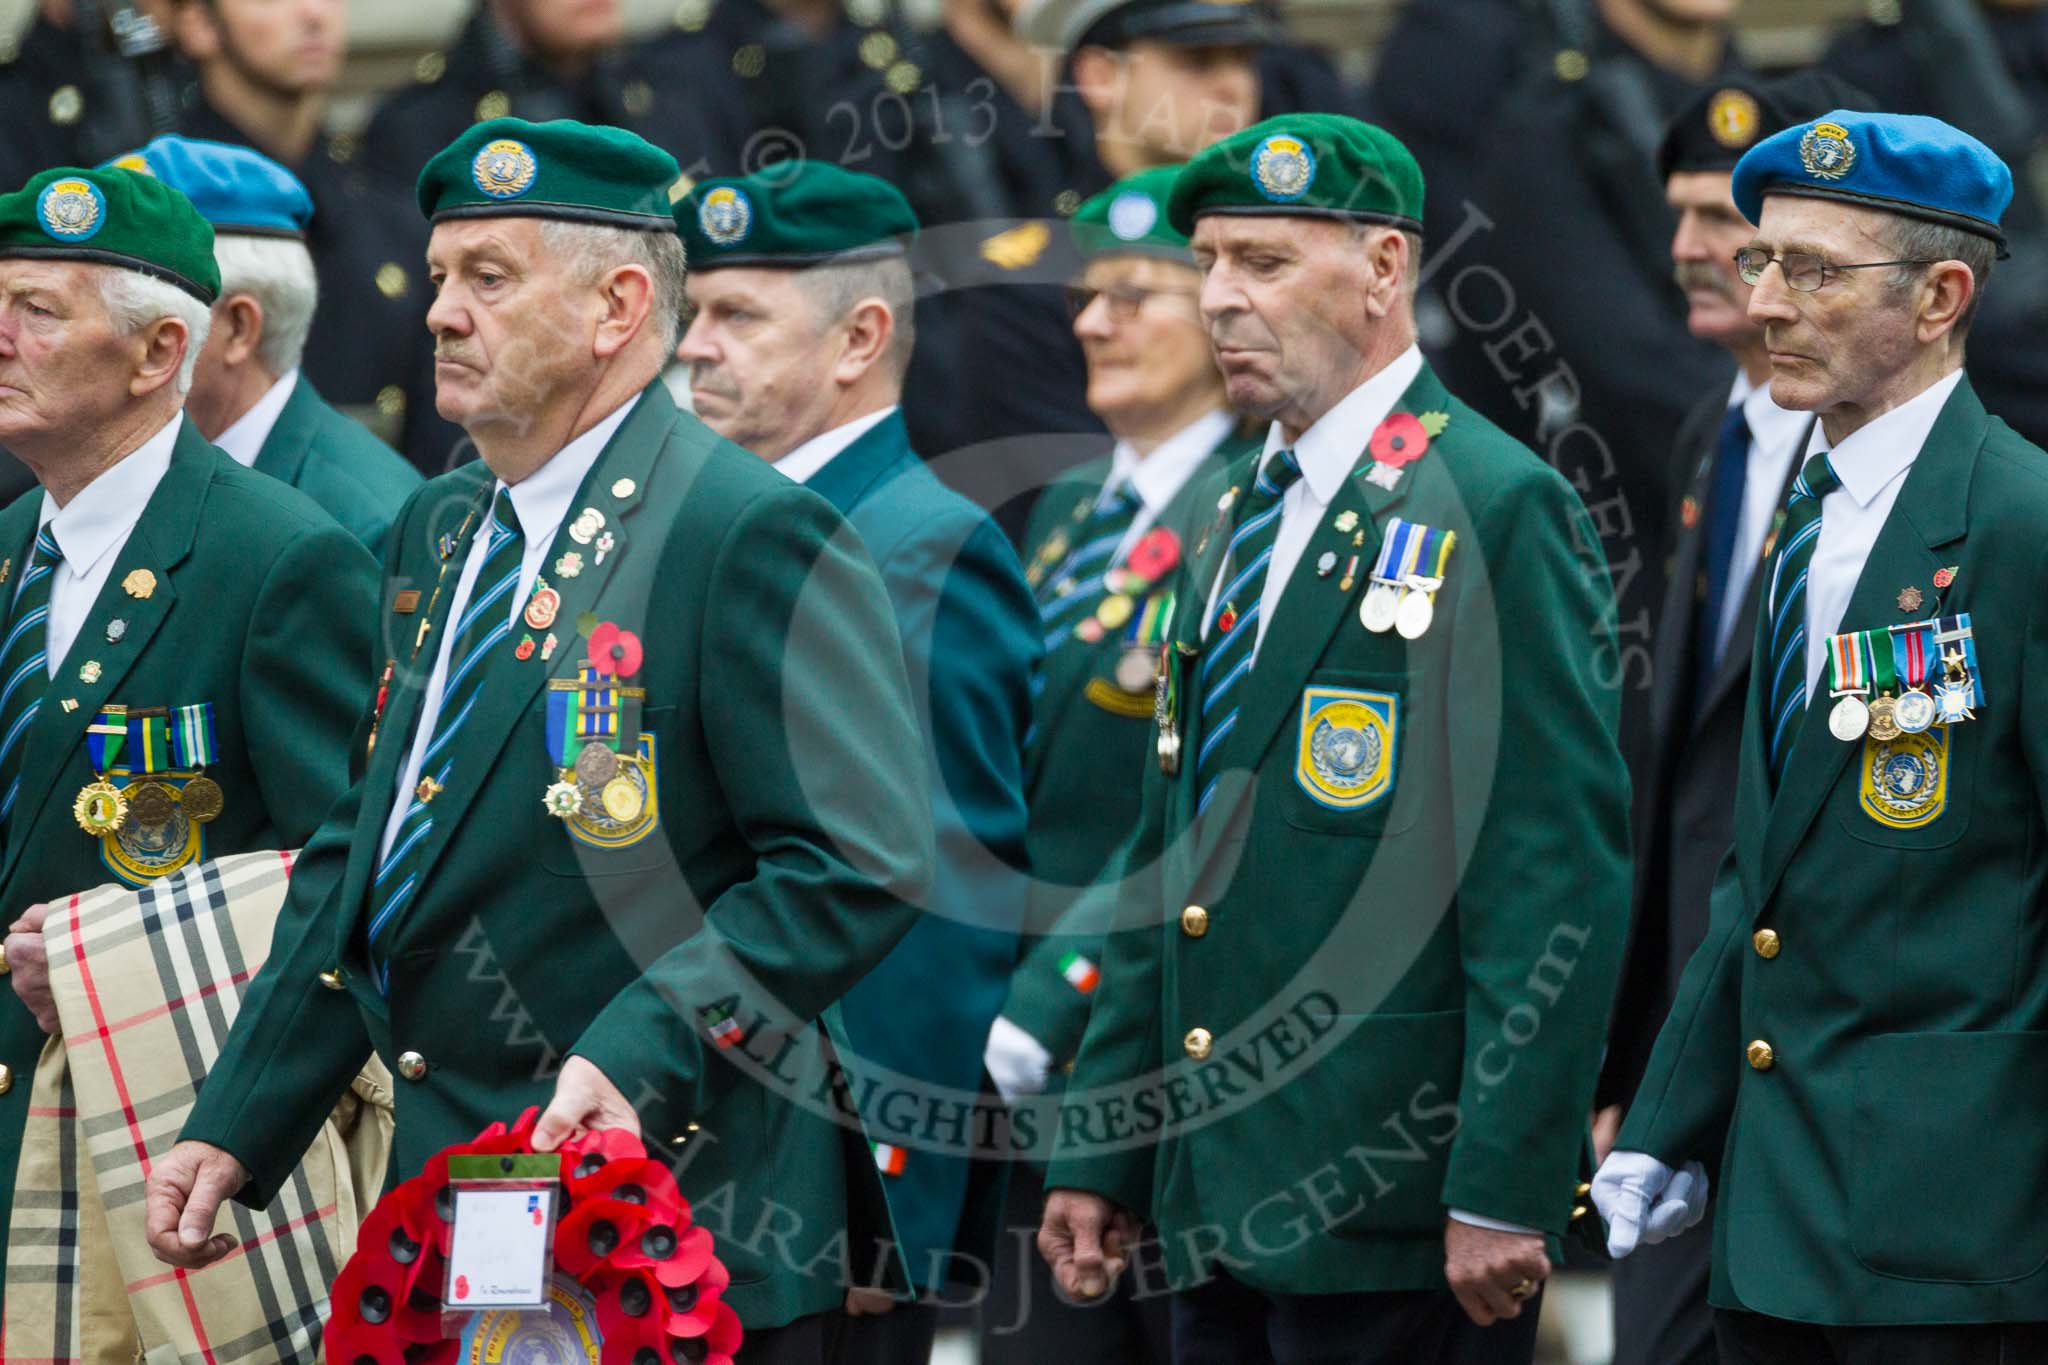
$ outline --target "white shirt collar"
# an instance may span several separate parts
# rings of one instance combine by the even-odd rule
[[[60,509],[48,491],[44,492],[38,526],[48,524],[73,574],[83,576],[104,556],[125,542],[168,468],[184,418],[182,410],[152,436],[97,477]]]
[[[1118,440],[1112,453],[1112,466],[1100,497],[1113,497],[1128,481],[1145,507],[1156,513],[1162,512],[1215,447],[1228,436],[1235,419],[1227,410],[1216,408],[1161,442],[1148,456],[1140,457],[1127,441]]]
[[[1873,419],[1830,450],[1822,427],[1816,425],[1807,453],[1829,450],[1830,463],[1845,490],[1861,506],[1869,506],[1878,493],[1910,466],[1925,443],[1950,395],[1961,381],[1964,372],[1958,368],[1911,399]]]
[[[1309,428],[1292,445],[1306,484],[1320,505],[1332,502],[1366,449],[1372,435],[1422,369],[1423,359],[1418,347],[1412,346],[1344,397]],[[1261,464],[1287,444],[1277,421],[1270,428]]]
[[[805,483],[859,438],[898,410],[898,405],[892,405],[853,420],[813,437],[774,462],[774,468],[796,482]]]
[[[215,440],[214,444],[245,468],[252,467],[299,379],[300,370],[295,367],[278,380],[238,419]]]
[[[1800,434],[1812,420],[1812,413],[1783,408],[1772,398],[1770,384],[1748,386],[1748,392],[1735,400],[1741,403],[1754,450],[1783,451],[1792,449]],[[1748,385],[1746,378],[1741,378],[1738,385]]]
[[[520,483],[508,487],[501,479],[496,483],[499,492],[508,492],[527,545],[551,544],[580,486],[617,429],[639,401],[637,397],[627,401],[567,445]]]

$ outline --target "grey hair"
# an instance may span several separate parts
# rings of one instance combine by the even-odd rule
[[[880,299],[890,310],[894,323],[891,340],[883,359],[893,380],[900,381],[907,371],[915,341],[914,320],[915,288],[913,274],[905,256],[896,255],[876,259],[826,263],[802,269],[797,279],[823,324],[842,321],[865,299]]]
[[[545,218],[540,223],[542,247],[552,257],[562,260],[582,282],[594,285],[609,271],[634,264],[646,270],[652,281],[651,324],[662,329],[664,355],[673,353],[680,338],[684,307],[685,255],[681,238],[673,232],[645,231],[607,225]]]
[[[1890,234],[1891,251],[1899,260],[1960,261],[1971,270],[1975,286],[1971,299],[1953,327],[1955,337],[1965,337],[1975,317],[1996,257],[1996,245],[1989,237],[1954,227],[1901,216],[1894,219]],[[1888,283],[1895,292],[1907,289],[1924,276],[1921,267],[1901,267],[1891,271]]]
[[[179,287],[133,270],[112,266],[100,268],[98,284],[101,298],[118,336],[132,337],[149,325],[168,316],[183,322],[189,338],[175,382],[175,393],[181,397],[190,390],[197,359],[210,330],[211,312],[209,305]]]
[[[318,285],[313,261],[305,243],[292,239],[226,234],[216,237],[215,255],[222,279],[221,300],[235,294],[250,294],[262,308],[263,324],[257,351],[258,364],[275,380],[300,366],[318,300]]]
[[[1419,288],[1423,254],[1423,241],[1419,233],[1403,228],[1397,229],[1408,244],[1408,259],[1405,282],[1408,292],[1412,294]],[[1345,221],[1352,245],[1362,248],[1366,246],[1373,234],[1387,229],[1390,225],[1350,219]]]

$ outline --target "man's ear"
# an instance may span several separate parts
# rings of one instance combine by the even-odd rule
[[[209,61],[219,56],[222,44],[218,23],[207,0],[173,0],[170,27],[175,43],[185,58],[196,64]]]
[[[650,273],[641,265],[622,265],[607,273],[598,286],[602,305],[594,340],[594,354],[600,359],[609,359],[623,350],[643,331],[651,312],[654,289]]]
[[[833,377],[836,382],[849,386],[857,382],[884,359],[894,338],[897,323],[889,306],[880,297],[869,297],[858,302],[846,317],[847,346],[834,367]]]
[[[215,312],[213,327],[223,331],[223,347],[219,353],[225,363],[231,366],[239,366],[252,360],[258,352],[265,319],[261,303],[253,296],[243,292],[229,297]]]
[[[1091,115],[1099,125],[1114,106],[1118,85],[1124,78],[1123,57],[1109,48],[1091,45],[1078,48],[1071,57],[1071,67],[1075,89]]]
[[[135,368],[130,381],[131,395],[139,398],[154,393],[168,384],[174,384],[193,338],[183,319],[167,316],[152,322],[131,339],[136,351]]]
[[[1929,266],[1921,286],[1916,331],[1918,338],[1924,345],[1951,333],[1966,311],[1976,292],[1975,275],[1963,261],[1947,260]]]

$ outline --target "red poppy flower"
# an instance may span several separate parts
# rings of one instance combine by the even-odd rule
[[[590,1199],[577,1202],[557,1224],[554,1249],[556,1263],[571,1275],[586,1280],[610,1263],[621,1248],[638,1239],[651,1220],[645,1207],[617,1199]]]
[[[642,646],[638,636],[610,622],[604,622],[592,630],[589,639],[589,655],[592,666],[600,672],[623,678],[631,677],[639,671],[642,663]]]
[[[1375,461],[1399,467],[1417,459],[1426,451],[1430,438],[1420,420],[1412,414],[1397,412],[1388,416],[1373,433],[1368,447]]]
[[[596,1295],[596,1314],[607,1358],[617,1351],[617,1359],[631,1361],[640,1350],[649,1349],[664,1354],[668,1336],[663,1326],[665,1297],[661,1286],[643,1271],[619,1276]]]
[[[1157,526],[1146,533],[1133,548],[1127,560],[1128,568],[1149,582],[1156,582],[1175,567],[1180,561],[1181,548],[1179,539],[1169,527]]]

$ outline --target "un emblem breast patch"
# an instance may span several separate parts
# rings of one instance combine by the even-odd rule
[[[1822,180],[1837,181],[1848,175],[1857,161],[1857,151],[1847,130],[1841,126],[1830,122],[1817,122],[1800,138],[1799,151],[1802,166],[1808,174]]]
[[[537,163],[531,150],[524,143],[514,139],[499,139],[486,144],[477,154],[472,167],[473,181],[480,191],[491,198],[502,200],[515,198],[527,192],[533,185],[537,172]]]
[[[63,242],[83,242],[95,236],[105,224],[106,202],[100,188],[85,179],[58,179],[46,186],[38,197],[37,216],[39,224],[50,237]]]
[[[1865,813],[1883,826],[1904,830],[1921,828],[1933,822],[1946,809],[1949,733],[1946,727],[1937,727],[1918,733],[1903,733],[1888,742],[1866,737],[1861,757],[1860,802]]]
[[[1303,691],[1296,774],[1301,789],[1318,804],[1336,810],[1357,810],[1371,806],[1391,792],[1395,771],[1398,729],[1399,698],[1388,693],[1311,686]]]
[[[1252,154],[1250,169],[1253,181],[1260,194],[1272,201],[1285,203],[1298,200],[1308,193],[1316,172],[1315,156],[1302,141],[1282,135],[1275,135],[1264,140]]]
[[[708,239],[720,246],[732,245],[744,239],[751,227],[753,213],[750,201],[744,192],[731,186],[719,186],[707,193],[700,203],[698,211],[699,227]]]

